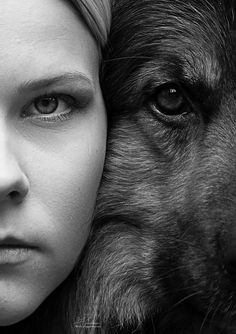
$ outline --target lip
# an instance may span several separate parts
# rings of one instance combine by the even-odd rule
[[[12,236],[10,236],[0,239],[0,248],[8,246],[11,247],[28,248],[36,248],[31,244],[22,239],[17,238]]]
[[[32,254],[36,249],[37,248],[26,242],[23,240],[13,237],[7,237],[3,239],[0,239],[0,266],[5,265],[19,264],[24,262],[28,260],[32,255]]]

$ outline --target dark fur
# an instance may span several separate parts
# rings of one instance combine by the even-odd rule
[[[83,306],[78,321],[78,332],[119,333],[201,334],[236,333],[236,231],[236,120],[235,65],[234,8],[230,0],[224,3],[214,0],[117,0],[114,7],[113,21],[109,47],[106,56],[103,86],[109,113],[109,136],[107,157],[103,180],[99,195],[96,215],[79,284],[79,301]],[[178,119],[165,120],[154,107],[159,87],[168,82],[178,83],[184,93],[188,106],[188,114]],[[98,330],[93,328],[97,322]]]

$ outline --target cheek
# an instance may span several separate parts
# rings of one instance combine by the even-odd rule
[[[98,189],[103,169],[103,160],[100,153],[96,152],[90,152],[94,154],[84,156],[78,151],[78,161],[74,164],[67,159],[57,170],[57,177],[54,175],[51,176],[51,190],[45,193],[45,188],[41,190],[45,194],[42,200],[47,212],[51,218],[51,228],[55,231],[50,235],[53,240],[55,253],[59,256],[64,258],[57,262],[74,263],[84,244],[87,238],[92,218]],[[64,173],[64,169],[69,172]],[[73,160],[76,159],[74,154]],[[47,201],[45,202],[46,197]]]
[[[60,221],[64,218],[69,222],[76,220],[85,221],[87,216],[91,216],[95,200],[103,169],[104,157],[100,150],[93,150],[89,153],[86,149],[86,153],[78,144],[78,147],[72,147],[62,155],[63,159],[59,157],[47,161],[47,165],[41,173],[41,177],[38,180],[38,186],[35,194],[44,206],[50,216],[56,221]]]
[[[45,149],[35,150],[33,167],[31,165],[31,182],[32,210],[38,210],[31,214],[44,217],[37,229],[47,239],[47,243],[52,251],[52,256],[57,271],[61,269],[63,273],[67,271],[66,268],[72,268],[87,238],[94,209],[97,192],[102,174],[105,156],[106,140],[106,122],[102,127],[86,129],[85,127],[79,131],[74,130],[60,135],[60,138],[54,137],[54,141],[51,142],[49,150],[47,145],[42,145]]]

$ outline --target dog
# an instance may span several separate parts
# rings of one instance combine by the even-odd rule
[[[83,306],[79,316],[87,325],[86,333],[195,334],[236,334],[236,60],[235,3],[230,0],[118,0],[113,2],[113,20],[109,44],[106,50],[102,81],[104,95],[107,103],[109,128],[106,163],[90,238],[85,253],[80,281],[80,301]]]

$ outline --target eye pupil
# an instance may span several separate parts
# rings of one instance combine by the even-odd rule
[[[58,100],[54,97],[44,97],[42,98],[38,98],[35,102],[35,107],[37,110],[39,112],[43,114],[48,114],[52,113],[57,109],[58,105]]]
[[[158,91],[156,98],[156,102],[158,110],[164,114],[169,115],[175,115],[182,114],[185,101],[185,99],[181,91],[178,87],[171,86],[167,87],[164,87]]]

